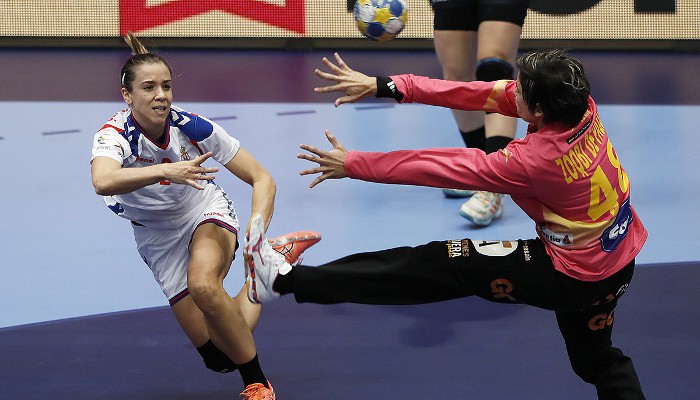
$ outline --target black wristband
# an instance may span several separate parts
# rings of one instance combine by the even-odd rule
[[[383,77],[380,76],[376,77],[377,81],[377,89],[376,98],[392,98],[399,102],[403,99],[403,94],[397,90],[395,83],[388,77]]]

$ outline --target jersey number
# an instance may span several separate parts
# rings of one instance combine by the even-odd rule
[[[601,217],[608,211],[614,216],[616,215],[619,207],[618,201],[619,197],[617,190],[612,185],[609,179],[600,166],[597,166],[590,180],[591,186],[588,214],[591,219],[595,221]],[[610,141],[607,141],[607,152],[608,158],[613,167],[617,170],[619,188],[622,193],[627,193],[629,186],[628,176],[622,168]]]
[[[160,183],[162,185],[170,185],[171,183],[170,181],[163,179],[165,180],[161,180]],[[161,162],[162,163],[172,163],[172,161],[171,160],[167,158],[163,158]]]

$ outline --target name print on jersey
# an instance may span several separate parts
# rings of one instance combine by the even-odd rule
[[[555,159],[555,163],[561,168],[564,179],[568,184],[574,181],[574,180],[590,176],[587,169],[595,158],[600,150],[600,146],[604,143],[606,134],[604,129],[597,116],[596,117],[593,127],[589,132],[585,134],[584,140],[578,142],[565,154]],[[571,139],[574,139],[580,134],[578,133]]]
[[[559,157],[554,161],[561,169],[565,182],[569,184],[577,180],[587,178],[590,183],[590,199],[588,211],[588,215],[592,221],[598,220],[608,213],[613,217],[617,216],[620,206],[620,196],[624,196],[629,191],[629,180],[627,174],[622,168],[618,157],[597,115],[596,115],[592,129],[584,135],[584,138],[572,146],[568,153]],[[605,165],[601,162],[597,164],[592,173],[587,170],[592,165],[603,148],[605,149],[609,165]]]

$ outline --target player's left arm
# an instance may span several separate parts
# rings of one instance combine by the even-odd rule
[[[271,175],[251,154],[242,148],[239,148],[235,156],[229,162],[224,165],[230,172],[253,188],[251,211],[251,220],[254,215],[258,214],[262,216],[266,229],[269,225],[274,211],[274,203],[276,191],[276,185]],[[249,224],[246,233],[246,238],[248,234]]]
[[[314,71],[316,75],[324,79],[335,82],[334,84],[322,87],[315,87],[314,90],[317,93],[343,92],[345,95],[337,98],[334,102],[335,107],[345,103],[353,103],[361,100],[366,97],[377,93],[377,78],[368,76],[363,73],[351,69],[343,60],[338,53],[334,53],[336,63],[334,63],[324,56],[322,62],[329,68],[330,72],[325,72],[318,69]]]

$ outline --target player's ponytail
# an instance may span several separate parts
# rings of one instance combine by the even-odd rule
[[[129,31],[125,37],[124,36],[124,41],[128,44],[132,51],[132,55],[144,54],[148,54],[149,52],[141,42],[137,39],[133,33]]]
[[[143,64],[158,63],[166,64],[172,75],[172,70],[169,64],[165,59],[158,55],[150,52],[148,50],[136,37],[132,32],[128,32],[124,39],[131,49],[132,55],[125,63],[121,70],[120,76],[121,86],[131,93],[132,87],[135,77],[135,68]]]

